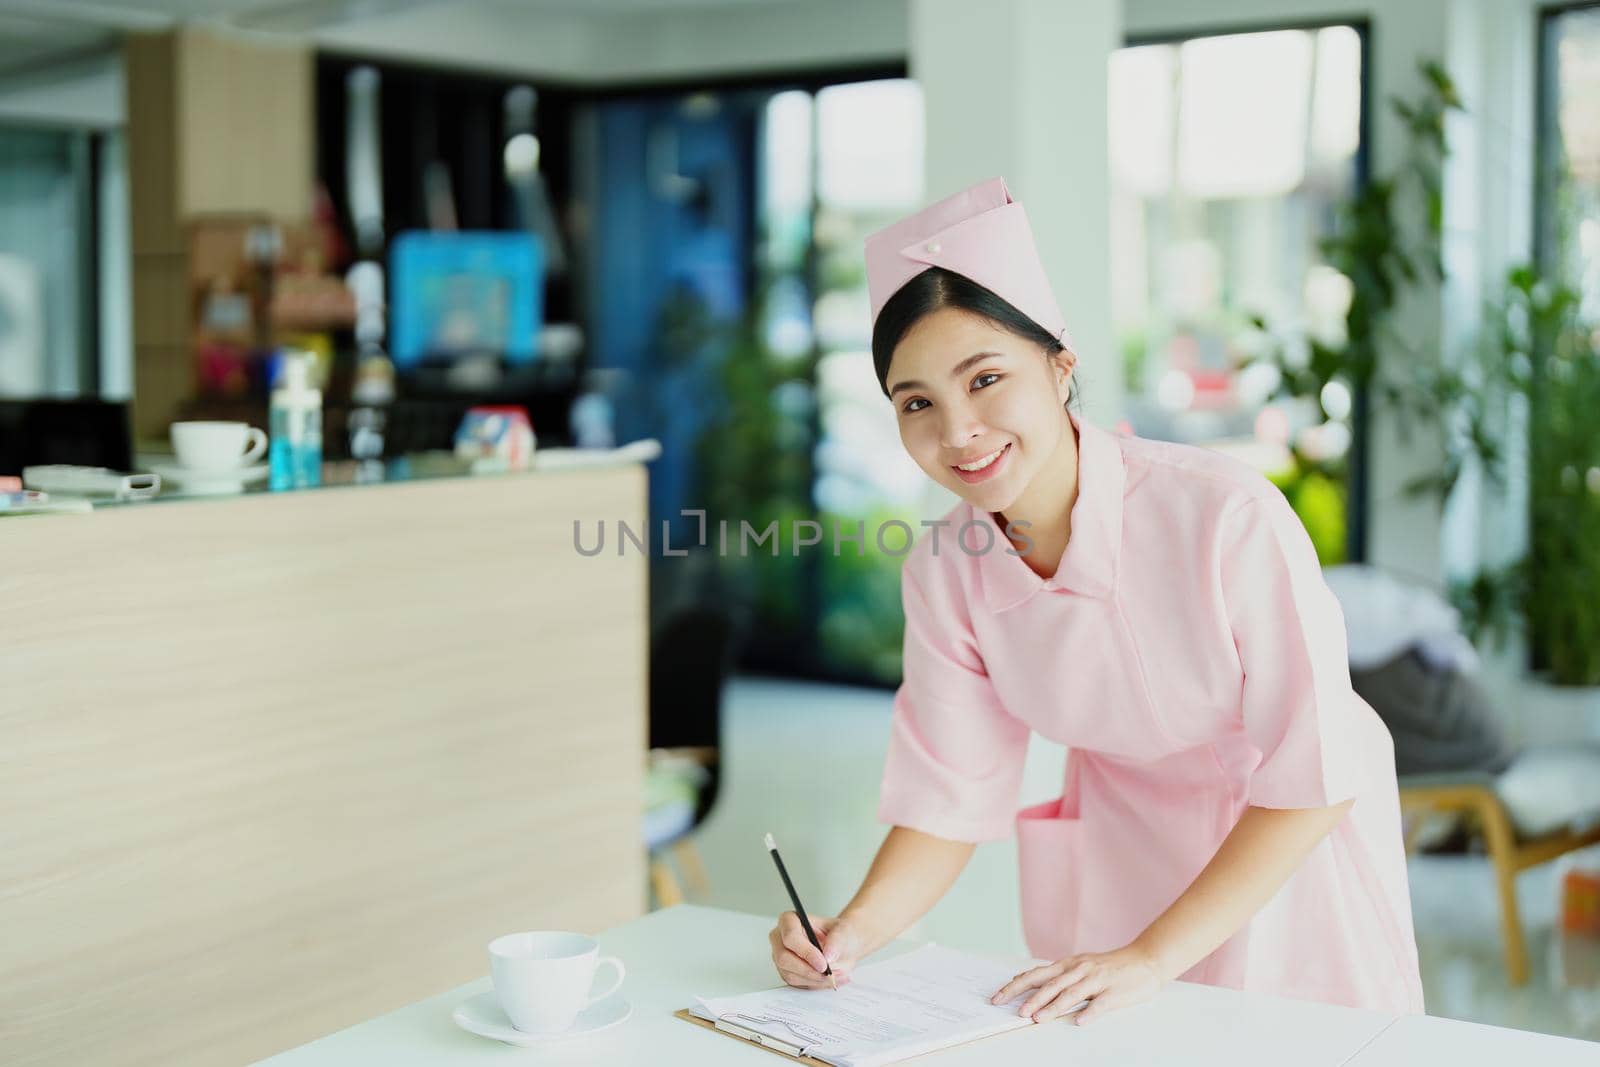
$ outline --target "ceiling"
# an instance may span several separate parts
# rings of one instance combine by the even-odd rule
[[[543,11],[569,17],[609,17],[656,14],[733,5],[749,6],[785,3],[793,0],[0,0],[0,73],[12,73],[48,64],[69,56],[110,47],[120,32],[159,29],[187,22],[236,27],[240,29],[297,35],[362,23],[379,23],[387,16],[419,8],[456,6],[491,12],[496,9],[523,14]]]
[[[23,69],[50,62],[61,56],[90,50],[108,45],[113,36],[111,32],[97,27],[66,23],[44,22],[9,13],[5,8],[0,8],[0,71]]]

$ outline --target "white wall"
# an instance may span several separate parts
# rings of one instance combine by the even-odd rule
[[[926,188],[931,202],[982,179],[1003,175],[1012,194],[1024,204],[1039,252],[1079,355],[1078,379],[1084,412],[1098,424],[1109,425],[1122,415],[1122,377],[1110,317],[1107,121],[1107,58],[1121,43],[1119,0],[1081,0],[1069,5],[1049,0],[990,0],[980,6],[948,0],[914,0],[909,73],[923,86],[926,115]]]

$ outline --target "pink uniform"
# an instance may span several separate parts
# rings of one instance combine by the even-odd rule
[[[1079,439],[1079,490],[1066,549],[1051,579],[1042,579],[1018,556],[994,517],[963,502],[918,541],[904,564],[905,659],[882,786],[879,820],[954,840],[976,842],[1018,835],[1024,933],[1031,953],[1050,959],[1126,946],[1191,884],[1248,806],[1309,809],[1356,798],[1347,815],[1245,927],[1181,977],[1185,980],[1400,1013],[1422,1012],[1391,740],[1374,711],[1351,689],[1342,613],[1323,580],[1309,537],[1279,491],[1252,469],[1206,449],[1114,436],[1074,417]],[[1061,797],[1016,813],[1024,756],[1031,731],[1069,747]]]

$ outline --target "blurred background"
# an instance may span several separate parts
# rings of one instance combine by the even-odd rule
[[[781,911],[752,844],[772,827],[824,911],[843,905],[883,829],[871,825],[890,697],[900,677],[900,558],[872,541],[830,552],[832,529],[935,518],[955,503],[907,458],[871,368],[862,240],[870,231],[978,179],[1002,174],[1027,209],[1080,353],[1083,413],[1104,427],[1224,450],[1252,462],[1286,491],[1352,618],[1391,638],[1358,668],[1376,707],[1420,647],[1428,686],[1468,685],[1483,713],[1419,730],[1485,740],[1493,755],[1415,758],[1413,885],[1430,1008],[1438,1013],[1600,1039],[1600,863],[1590,860],[1600,763],[1519,765],[1526,752],[1592,753],[1600,723],[1600,6],[1509,0],[1097,0],[1068,4],[1014,0],[0,0],[0,475],[45,461],[129,468],[181,419],[265,421],[278,352],[313,352],[331,461],[443,448],[474,404],[522,405],[543,446],[602,448],[650,437],[663,445],[649,472],[653,744],[717,750],[715,776],[658,776],[657,897]],[[920,932],[959,944],[1020,946],[1011,845],[992,845]],[[1493,810],[1428,789],[1518,769],[1558,813],[1526,814],[1497,854]],[[819,549],[722,555],[697,542],[702,508],[711,524],[820,522]],[[1060,753],[1038,747],[1026,788],[1053,796]],[[813,765],[772,773],[776,754],[804,753]],[[795,827],[796,810],[838,833]]]

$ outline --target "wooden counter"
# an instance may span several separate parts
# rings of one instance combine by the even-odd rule
[[[615,521],[645,527],[646,471],[635,466],[265,494],[0,520],[0,1039],[6,1063],[235,1064],[257,1059],[486,974],[485,944],[498,933],[549,926],[597,932],[642,914],[646,887],[639,825],[645,740],[647,561],[637,550],[616,556]],[[609,552],[584,558],[573,547],[573,519],[583,520],[586,539],[604,517]]]

